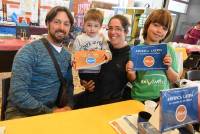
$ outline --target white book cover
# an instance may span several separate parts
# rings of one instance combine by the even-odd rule
[[[137,125],[137,121],[138,115],[136,114],[132,115],[129,115],[123,116],[117,119],[110,121],[109,123],[115,131],[119,134],[137,134],[137,130],[138,126]]]

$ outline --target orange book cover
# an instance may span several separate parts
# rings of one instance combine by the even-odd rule
[[[105,57],[106,51],[104,50],[81,50],[76,52],[75,51],[74,58],[74,63],[75,69],[85,69],[98,66],[108,61]]]

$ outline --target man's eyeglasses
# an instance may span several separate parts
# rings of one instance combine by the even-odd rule
[[[124,31],[124,29],[120,27],[108,27],[107,30],[110,31],[120,32]]]

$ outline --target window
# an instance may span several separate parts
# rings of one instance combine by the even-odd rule
[[[189,0],[179,0],[185,2],[189,2]]]
[[[169,0],[168,9],[168,10],[180,13],[187,13],[188,6],[189,2],[189,0]]]

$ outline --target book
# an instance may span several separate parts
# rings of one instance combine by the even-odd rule
[[[166,70],[167,68],[167,66],[163,64],[163,59],[167,53],[167,44],[160,44],[158,45],[142,45],[132,46],[131,49],[131,60],[133,61],[134,65],[134,70]]]
[[[174,88],[175,89],[163,90],[161,92],[161,97],[160,116],[160,128],[161,132],[167,131],[172,129],[181,127],[187,124],[190,124],[198,122],[198,87],[194,87]]]
[[[76,51],[74,55],[74,61],[75,69],[85,69],[98,66],[103,64],[107,62],[108,61],[105,56],[106,55],[106,51],[104,50],[79,50],[81,51]]]

